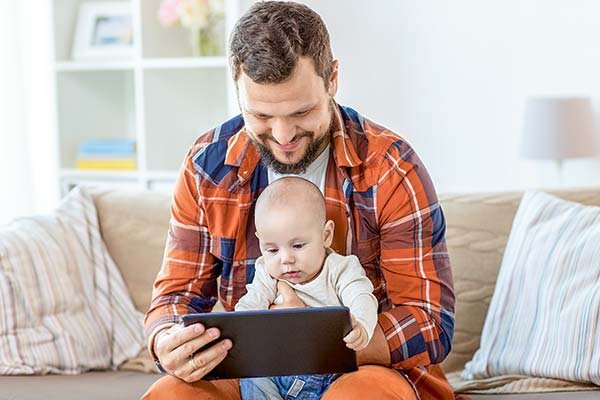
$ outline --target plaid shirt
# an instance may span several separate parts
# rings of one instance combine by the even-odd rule
[[[451,269],[445,241],[445,220],[431,180],[423,164],[408,143],[396,134],[364,118],[351,108],[336,106],[333,126],[332,149],[326,171],[325,194],[327,217],[336,223],[332,248],[340,254],[353,254],[358,257],[374,287],[374,293],[379,303],[378,321],[388,342],[392,364],[414,384],[423,399],[446,399],[455,397],[439,365],[450,351],[454,328],[454,296]],[[151,344],[153,334],[160,325],[179,322],[180,315],[195,312],[210,312],[219,297],[226,310],[233,310],[236,303],[246,292],[245,286],[253,280],[255,260],[260,256],[259,244],[254,232],[254,203],[268,183],[268,171],[260,162],[259,154],[248,138],[242,117],[237,116],[200,137],[188,153],[177,180],[171,209],[172,214],[163,264],[155,282],[152,302],[145,319],[145,330]],[[220,276],[220,289],[216,282]]]

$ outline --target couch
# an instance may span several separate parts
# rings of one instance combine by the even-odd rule
[[[440,195],[440,199],[447,219],[447,242],[453,267],[456,296],[456,325],[452,352],[443,363],[447,373],[460,371],[478,347],[483,324],[513,219],[522,193],[482,193]],[[152,284],[161,264],[169,217],[170,195],[151,192],[110,191],[94,189],[92,193],[98,211],[102,236],[114,260],[119,267],[135,305],[141,311],[145,311],[150,303]],[[127,370],[112,371],[94,371],[75,376],[0,376],[0,399],[137,399],[161,375]],[[569,393],[473,395],[473,399],[519,400],[532,399],[600,399],[600,392],[581,391]],[[600,205],[600,187],[551,192],[563,198],[591,205]]]

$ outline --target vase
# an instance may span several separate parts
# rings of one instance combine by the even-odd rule
[[[213,27],[209,26],[204,28],[192,29],[191,32],[191,38],[192,52],[194,57],[216,56],[221,55],[220,39],[217,34],[216,30]]]

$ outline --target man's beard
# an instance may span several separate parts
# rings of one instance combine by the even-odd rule
[[[265,167],[270,168],[280,174],[301,174],[305,172],[307,167],[318,157],[321,146],[328,138],[326,133],[314,140],[314,132],[306,132],[299,135],[301,137],[305,136],[310,137],[310,142],[302,157],[298,162],[291,164],[282,163],[276,159],[272,151],[262,143],[254,140],[252,141],[259,153],[262,162]]]
[[[292,142],[299,140],[304,137],[309,137],[310,142],[304,153],[299,161],[292,164],[288,164],[278,161],[271,150],[264,144],[270,139],[270,135],[266,134],[257,135],[262,141],[255,139],[251,140],[258,151],[262,162],[265,167],[270,168],[280,174],[301,174],[305,172],[307,167],[315,161],[319,155],[319,151],[324,143],[329,139],[333,125],[333,120],[334,116],[332,111],[330,124],[326,132],[325,132],[316,139],[314,139],[316,133],[308,131],[303,132],[295,136]],[[333,111],[332,107],[329,108]]]

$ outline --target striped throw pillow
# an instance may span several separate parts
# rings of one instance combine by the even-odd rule
[[[515,374],[600,384],[600,207],[587,206],[563,200],[545,193],[533,191],[525,193],[515,217],[482,333],[480,347],[462,373],[463,379],[478,379]]]
[[[119,271],[108,253],[100,236],[97,214],[93,201],[85,191],[76,188],[63,201],[55,213],[18,219],[4,227],[0,227],[0,375],[31,374],[74,374],[93,369],[104,369],[117,366],[129,358],[135,357],[143,347],[142,315],[135,309]]]

